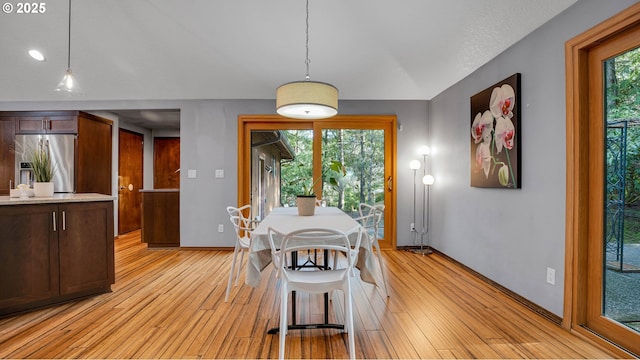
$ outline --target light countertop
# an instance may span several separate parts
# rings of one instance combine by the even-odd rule
[[[37,197],[21,198],[17,197],[15,198],[7,196],[0,196],[0,206],[5,205],[37,204],[61,203],[76,202],[110,201],[116,200],[115,196],[93,193],[83,193],[79,194],[69,193],[57,193],[50,197]]]

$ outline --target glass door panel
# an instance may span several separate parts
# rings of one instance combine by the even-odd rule
[[[640,77],[640,49],[634,49],[604,61],[604,121],[606,138],[605,155],[605,200],[604,207],[605,221],[603,242],[603,270],[601,315],[613,321],[636,331],[640,331],[640,136],[640,85],[637,81]]]
[[[238,204],[252,203],[253,217],[260,219],[268,215],[275,206],[295,206],[297,195],[312,187],[317,197],[323,200],[323,205],[339,207],[354,217],[358,216],[358,204],[362,202],[369,204],[385,204],[385,209],[379,234],[381,248],[395,248],[394,230],[395,224],[395,190],[392,185],[395,172],[395,140],[396,118],[389,115],[363,115],[341,116],[308,122],[267,115],[253,116],[240,116],[239,147],[241,151],[238,162],[239,174]],[[327,170],[323,181],[314,182],[323,175],[323,169],[329,169],[332,161],[340,161],[347,170],[346,174],[338,176],[338,171],[332,174]],[[330,185],[329,177],[333,177],[340,186],[336,188]]]

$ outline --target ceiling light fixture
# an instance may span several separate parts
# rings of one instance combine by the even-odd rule
[[[323,82],[311,81],[309,74],[309,0],[306,0],[306,73],[305,80],[286,83],[277,88],[276,97],[276,110],[278,114],[286,117],[300,119],[320,119],[332,117],[337,114],[338,104],[338,90],[335,86]]]
[[[54,90],[59,92],[62,91],[71,94],[80,94],[82,93],[79,85],[72,72],[70,65],[71,41],[71,0],[69,0],[68,21],[68,46],[67,69],[62,79],[58,84]]]
[[[38,61],[44,61],[45,59],[44,55],[39,51],[35,49],[32,49],[28,51],[29,55],[34,59]]]

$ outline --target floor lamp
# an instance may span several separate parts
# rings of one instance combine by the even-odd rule
[[[429,231],[430,193],[430,188],[434,181],[434,177],[427,173],[427,158],[430,153],[430,148],[427,146],[423,146],[418,149],[418,154],[423,157],[423,173],[422,182],[424,186],[423,188],[422,209],[422,227],[420,233],[420,248],[414,250],[412,252],[424,255],[432,252],[429,248],[425,248],[424,240]],[[412,229],[417,237],[417,233],[415,229],[415,209],[416,193],[415,189],[416,185],[416,172],[420,165],[418,161],[414,160],[415,162],[410,163],[411,169],[414,170],[414,218]]]

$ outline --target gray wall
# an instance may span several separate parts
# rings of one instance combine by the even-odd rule
[[[431,100],[429,117],[435,154],[432,158],[437,183],[433,188],[433,230],[431,238],[434,247],[482,274],[562,317],[564,291],[566,143],[564,43],[568,40],[636,2],[618,0],[610,1],[582,0],[463,80]],[[470,96],[517,72],[522,74],[521,112],[522,189],[516,190],[470,188]],[[546,284],[547,266],[556,270],[556,285]]]
[[[237,101],[229,100],[203,100],[199,101],[185,102],[181,109],[181,246],[233,246],[233,236],[229,225],[225,207],[230,204],[237,204],[237,117],[241,114],[270,114],[274,112],[274,100]],[[397,215],[399,222],[410,217],[411,193],[406,192],[412,179],[408,170],[402,171],[413,155],[414,148],[427,140],[427,117],[428,105],[427,101],[340,101],[340,114],[396,114],[403,130],[398,132],[397,147],[399,166],[397,183],[398,188]],[[398,245],[408,245],[412,239],[407,226],[399,226],[397,241]],[[188,169],[197,170],[197,179],[186,179]],[[215,179],[215,169],[223,169],[225,174],[224,179]],[[217,232],[217,224],[224,224],[226,231],[222,234]]]

